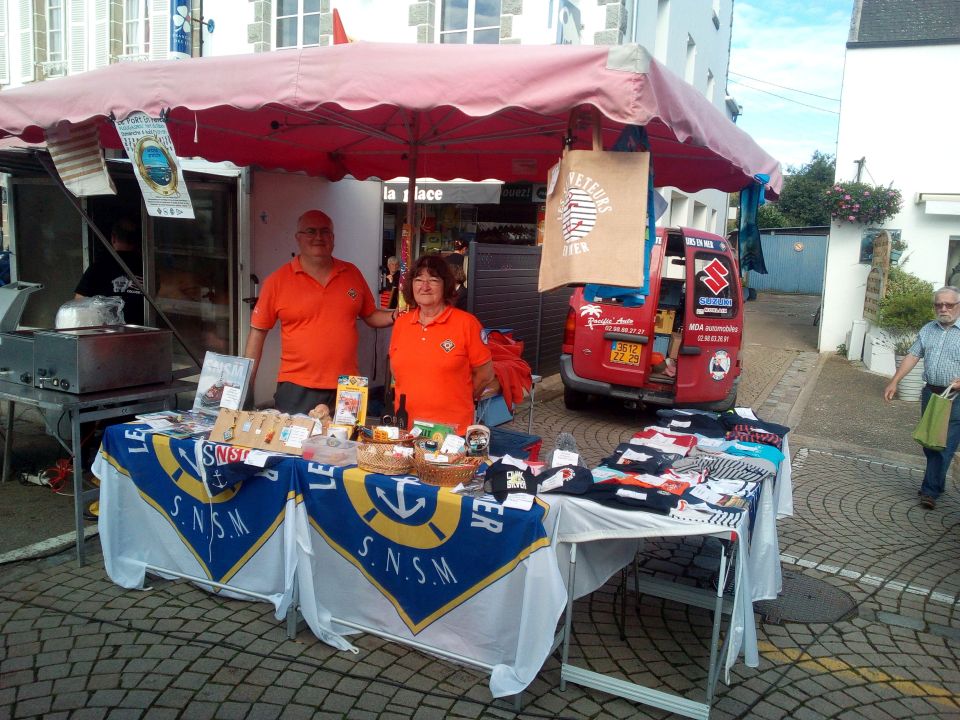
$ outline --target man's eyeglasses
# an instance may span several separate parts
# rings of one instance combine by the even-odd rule
[[[951,303],[947,302],[935,302],[933,306],[937,309],[952,309],[957,306],[960,302],[955,302]]]
[[[322,237],[333,237],[333,231],[329,228],[315,228],[311,227],[304,230],[297,231],[297,236],[306,236],[312,238],[319,236]]]

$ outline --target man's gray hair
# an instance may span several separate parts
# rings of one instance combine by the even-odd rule
[[[934,297],[935,297],[946,292],[952,292],[955,296],[960,297],[960,288],[950,285],[942,287],[934,292]]]

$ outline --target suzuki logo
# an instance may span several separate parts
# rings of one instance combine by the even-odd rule
[[[714,295],[718,295],[722,290],[729,286],[726,276],[729,274],[729,270],[717,259],[713,259],[703,270],[707,276],[703,283],[712,291]]]

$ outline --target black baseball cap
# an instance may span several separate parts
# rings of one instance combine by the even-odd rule
[[[513,465],[506,464],[499,460],[487,469],[485,476],[485,489],[493,495],[498,502],[503,503],[508,494],[515,493],[537,494],[538,480],[530,469],[522,469]]]

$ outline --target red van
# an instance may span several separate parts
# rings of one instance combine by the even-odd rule
[[[573,410],[582,409],[591,395],[619,398],[625,401],[723,411],[735,406],[741,366],[741,348],[743,333],[743,302],[738,265],[729,241],[719,236],[696,229],[659,229],[650,261],[649,295],[639,296],[628,289],[594,285],[577,288],[572,296],[563,336],[560,367],[566,408]]]

